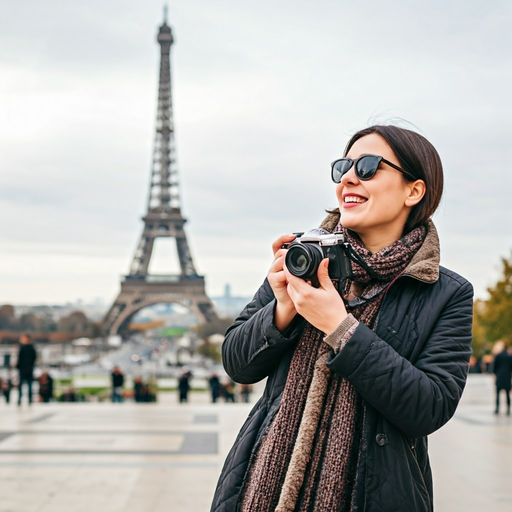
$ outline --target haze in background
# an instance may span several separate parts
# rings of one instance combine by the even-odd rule
[[[209,295],[222,295],[225,283],[231,283],[233,295],[252,295],[263,279],[271,262],[271,242],[281,234],[316,227],[336,200],[328,166],[340,153],[352,133],[369,124],[401,118],[412,122],[439,150],[445,167],[446,185],[444,200],[435,218],[442,242],[442,263],[473,281],[479,298],[496,278],[502,256],[510,256],[512,215],[510,157],[512,9],[508,0],[443,2],[307,1],[256,2],[189,0],[170,2],[168,21],[176,38],[171,53],[176,140],[184,216],[188,217],[187,234],[197,269],[206,276]],[[155,37],[163,18],[162,1],[0,1],[0,303],[29,304],[101,299],[109,304],[118,292],[120,275],[127,273],[142,227],[140,217],[146,209],[157,100],[159,49]],[[153,270],[158,271],[170,247],[161,246]]]

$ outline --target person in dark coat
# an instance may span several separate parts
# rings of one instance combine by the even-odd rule
[[[119,403],[123,402],[123,393],[124,379],[124,375],[118,366],[114,366],[111,376],[112,382],[112,402]]]
[[[134,399],[136,403],[148,401],[144,398],[146,398],[147,393],[148,392],[144,393],[145,387],[141,377],[137,375],[134,379],[133,389],[134,391]]]
[[[192,375],[190,371],[185,371],[181,376],[178,382],[179,396],[179,402],[181,403],[188,402],[188,393],[190,389],[190,379]]]
[[[220,396],[221,390],[221,384],[217,373],[213,373],[209,380],[209,384],[211,392],[211,397],[212,403],[216,403]]]
[[[48,371],[44,371],[40,376],[38,380],[39,382],[39,393],[41,401],[45,403],[49,403],[54,398],[53,385],[53,379]]]
[[[512,383],[512,355],[508,352],[509,344],[508,340],[504,342],[504,349],[498,354],[497,354],[494,360],[493,370],[496,377],[496,404],[495,415],[499,414],[500,396],[501,391],[505,391],[506,395],[507,409],[507,415],[510,415],[511,411],[511,405],[510,394]]]
[[[242,384],[240,388],[240,394],[241,398],[244,403],[249,403],[250,401],[250,396],[252,392],[252,386],[248,384]]]
[[[8,376],[1,380],[1,390],[3,393],[5,400],[6,404],[10,404],[10,395],[12,387],[12,380],[10,375],[8,375]]]
[[[21,405],[23,386],[26,383],[28,390],[28,401],[30,405],[32,402],[32,385],[34,368],[37,356],[36,351],[32,343],[31,336],[25,333],[20,336],[20,346],[18,354],[18,358],[16,366],[19,372],[19,384],[18,406]]]
[[[225,402],[228,403],[228,402],[235,403],[236,399],[235,398],[235,382],[229,378],[224,381],[223,386],[222,394],[223,394]]]
[[[427,436],[444,425],[454,415],[466,382],[471,352],[473,289],[470,283],[454,272],[440,266],[439,238],[430,218],[441,200],[443,179],[442,165],[436,150],[422,135],[394,126],[372,126],[353,135],[345,150],[345,158],[333,162],[331,172],[340,208],[331,211],[320,227],[330,233],[325,242],[341,242],[349,253],[352,275],[333,280],[328,273],[338,260],[321,259],[316,270],[304,280],[292,274],[284,263],[288,249],[282,246],[294,240],[294,235],[281,236],[273,243],[274,259],[263,285],[228,330],[222,348],[223,364],[228,375],[239,384],[251,384],[267,378],[265,390],[243,425],[222,469],[211,508],[212,512],[290,512],[308,510],[342,512],[433,512],[432,476],[427,451]]]

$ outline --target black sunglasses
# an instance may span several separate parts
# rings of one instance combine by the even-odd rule
[[[349,158],[342,158],[334,161],[331,165],[331,177],[334,183],[340,183],[343,176],[355,165],[355,173],[359,180],[366,181],[374,177],[381,162],[383,162],[407,176],[412,180],[418,179],[410,173],[402,169],[388,160],[384,159],[382,156],[374,155],[363,155],[354,160]]]

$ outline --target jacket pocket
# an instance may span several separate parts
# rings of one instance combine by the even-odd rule
[[[400,322],[395,322],[392,324],[384,327],[385,331],[384,340],[391,346],[401,355],[405,357],[412,352],[412,348],[417,340],[418,338],[418,331],[416,321],[408,315],[405,315]]]

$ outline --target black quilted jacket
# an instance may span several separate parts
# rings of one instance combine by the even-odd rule
[[[363,442],[355,489],[354,512],[431,512],[433,508],[432,478],[427,451],[427,436],[441,427],[453,416],[465,385],[470,355],[473,295],[472,285],[457,274],[436,264],[433,272],[430,260],[430,272],[419,266],[397,280],[388,291],[381,307],[375,333],[361,323],[349,341],[337,356],[332,353],[328,366],[351,382],[365,401],[365,413]],[[278,410],[294,348],[304,328],[304,320],[298,317],[282,335],[273,324],[275,301],[270,285],[266,281],[228,331],[223,346],[223,360],[226,371],[235,382],[253,383],[268,377],[264,393],[245,422],[226,460],[218,483],[211,510],[217,512],[235,512],[238,508],[249,460],[266,428]]]

